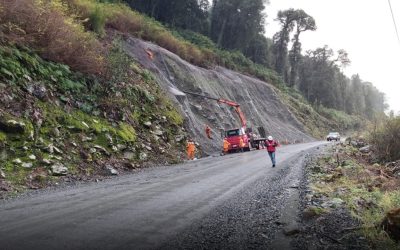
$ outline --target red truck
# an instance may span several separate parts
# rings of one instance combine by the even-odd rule
[[[235,102],[221,98],[211,97],[196,93],[185,91],[183,91],[184,93],[205,98],[217,101],[219,103],[223,103],[233,107],[238,115],[241,123],[241,127],[233,129],[225,130],[223,135],[227,140],[230,144],[228,152],[230,153],[234,152],[243,151],[250,151],[251,147],[259,148],[261,142],[265,141],[265,138],[255,138],[251,136],[252,130],[246,126],[246,120],[244,115],[240,108],[239,104]],[[242,139],[243,143],[240,143],[240,139]]]

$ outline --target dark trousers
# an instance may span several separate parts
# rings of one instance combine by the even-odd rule
[[[276,163],[275,156],[275,152],[268,152],[268,153],[273,165],[277,164]]]

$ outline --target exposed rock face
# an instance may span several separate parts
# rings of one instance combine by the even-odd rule
[[[281,101],[274,87],[266,82],[220,67],[213,69],[206,69],[195,66],[183,60],[174,54],[156,45],[133,38],[129,38],[125,44],[125,50],[146,68],[155,74],[156,80],[174,102],[186,119],[186,125],[195,140],[199,142],[204,152],[210,154],[220,151],[222,143],[221,130],[240,127],[239,117],[228,105],[216,103],[217,101],[191,96],[174,96],[174,89],[190,91],[209,96],[231,100],[239,103],[247,119],[248,127],[255,129],[260,126],[264,127],[267,133],[272,135],[279,140],[298,141],[309,141],[313,139],[305,132],[304,127]],[[206,123],[211,127],[213,140],[207,138],[204,129]],[[147,48],[154,52],[153,60],[149,59],[145,52]]]

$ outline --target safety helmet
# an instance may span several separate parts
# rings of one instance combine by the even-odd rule
[[[272,136],[268,136],[267,139],[271,141],[273,140],[273,137]]]

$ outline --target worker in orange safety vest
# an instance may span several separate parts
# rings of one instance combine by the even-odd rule
[[[206,124],[205,130],[206,134],[209,139],[213,139],[211,136],[211,128],[207,125]]]
[[[244,151],[244,146],[245,146],[244,142],[242,138],[240,138],[239,143],[239,147],[242,152]]]
[[[192,139],[188,139],[187,144],[187,155],[189,160],[194,160],[194,159],[196,148],[195,144]]]
[[[227,138],[224,138],[223,143],[223,153],[226,154],[227,154],[229,150],[229,146],[232,145],[228,142]]]

